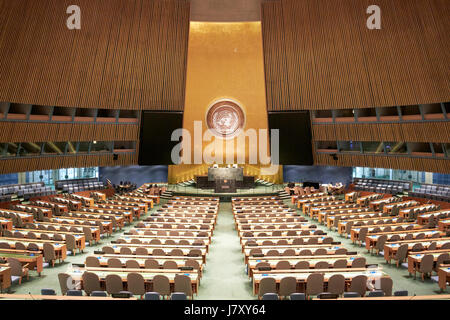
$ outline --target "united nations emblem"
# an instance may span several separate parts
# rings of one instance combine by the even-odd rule
[[[213,103],[210,107],[206,115],[206,121],[208,129],[211,130],[214,135],[221,138],[226,139],[232,138],[238,135],[244,127],[245,123],[245,115],[243,110],[236,102],[229,100],[221,100]]]

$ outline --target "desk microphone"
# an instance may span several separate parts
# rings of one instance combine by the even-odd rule
[[[35,299],[31,293],[30,291],[29,294],[33,301],[34,299],[35,301]]]

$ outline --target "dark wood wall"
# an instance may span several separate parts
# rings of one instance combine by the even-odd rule
[[[333,157],[328,154],[321,154],[315,153],[315,163],[322,165],[336,166],[353,167],[387,168],[403,170],[409,170],[444,173],[445,174],[450,174],[449,160],[440,159],[415,158],[396,156],[361,155],[339,154],[338,156],[338,160],[333,160]]]
[[[33,158],[21,158],[0,160],[0,173],[4,174],[8,173],[25,172],[39,170],[46,170],[64,168],[91,167],[100,166],[124,166],[137,164],[137,153],[118,154],[118,160],[114,160],[112,154],[102,155],[90,155],[68,156],[51,156],[45,157],[45,156]]]
[[[322,125],[312,124],[313,137],[315,141],[385,141],[412,142],[423,142],[450,143],[450,121],[443,122],[404,123],[376,124],[326,124]]]
[[[0,101],[56,106],[159,110],[184,110],[185,75],[189,26],[189,1],[180,0],[0,0]],[[66,25],[66,21],[69,16],[66,12],[67,7],[74,4],[81,8],[81,30],[69,30]]]
[[[420,104],[450,101],[450,1],[446,0],[281,0],[277,1],[267,1],[262,4],[262,23],[266,78],[267,105],[268,111],[337,109]],[[381,8],[381,30],[370,30],[366,27],[367,7],[375,4]]]
[[[22,122],[0,122],[1,131],[0,132],[0,142],[48,142],[83,141],[137,141],[139,138],[139,125],[116,124],[68,124],[60,123],[56,124],[44,123]]]

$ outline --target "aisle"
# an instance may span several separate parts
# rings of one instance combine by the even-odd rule
[[[256,299],[252,294],[252,287],[250,279],[246,275],[245,270],[244,257],[241,248],[237,232],[234,227],[234,220],[232,215],[230,202],[221,202],[218,218],[206,262],[205,269],[201,282],[198,295],[194,299],[209,300],[230,300],[241,299],[243,300]]]

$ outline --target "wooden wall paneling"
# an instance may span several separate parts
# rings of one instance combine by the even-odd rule
[[[84,167],[103,166],[116,166],[137,165],[137,158],[136,154],[120,154],[118,160],[113,160],[113,154],[107,155],[90,155],[68,156],[37,157],[35,158],[21,158],[0,160],[0,174],[41,170],[46,170],[62,168]]]
[[[373,4],[370,0],[282,0],[262,2],[262,23],[266,76],[267,106],[269,111],[298,110],[307,109],[311,110],[355,108],[433,103],[450,101],[450,40],[447,36],[450,32],[450,23],[448,17],[450,10],[450,2],[443,0],[406,0],[402,1],[382,0],[376,1],[382,12],[382,23],[381,30],[369,30],[366,26],[366,8]]]
[[[312,124],[313,141],[382,141],[415,142],[423,142],[450,143],[450,121],[441,121],[437,122],[396,123],[376,124],[323,124],[325,125]]]
[[[391,156],[361,155],[355,155],[339,154],[336,161],[328,154],[321,154],[315,153],[314,157],[316,165],[347,166],[345,167],[358,167],[387,168],[405,170],[410,170],[430,172],[435,172],[449,174],[450,170],[449,160],[443,159],[411,158],[413,157]]]
[[[108,0],[80,0],[76,2],[82,12],[82,30],[69,30],[66,26],[66,8],[73,3],[68,0],[16,0],[1,2],[0,21],[2,27],[0,33],[0,101],[88,108],[170,110],[183,111],[184,102],[188,36],[189,32],[189,2],[185,0]]]
[[[41,142],[50,141],[54,142],[73,141],[135,141],[139,139],[139,126],[135,124],[75,124],[53,123],[4,122],[3,122],[0,122],[2,130],[0,132],[0,142]]]

